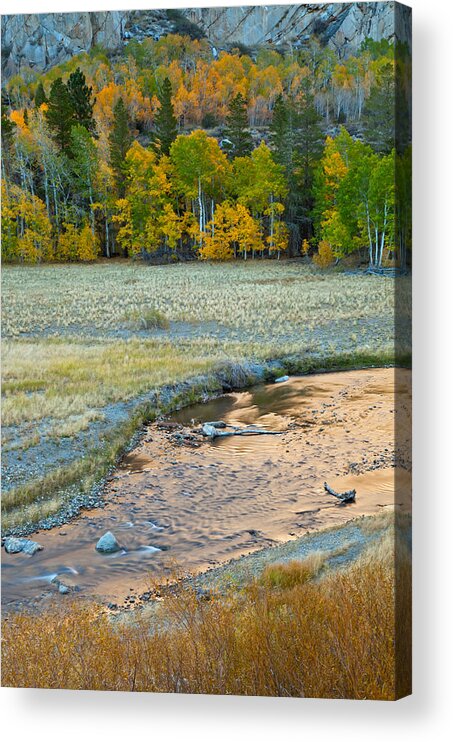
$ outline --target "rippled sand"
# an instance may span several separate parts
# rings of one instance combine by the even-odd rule
[[[236,425],[255,424],[264,429],[287,431],[278,436],[235,437],[206,442],[194,449],[174,445],[169,433],[151,425],[138,448],[128,455],[106,486],[106,508],[89,511],[68,525],[35,536],[45,549],[32,557],[3,554],[2,599],[4,603],[50,595],[55,591],[48,585],[54,574],[66,572],[85,594],[97,596],[120,603],[131,590],[135,592],[148,588],[149,576],[174,562],[193,570],[204,569],[266,546],[296,538],[309,531],[339,524],[361,515],[379,512],[384,507],[409,507],[410,492],[410,400],[410,372],[392,369],[372,369],[292,378],[288,383],[262,386],[249,392],[230,394],[205,405],[191,407],[171,418],[188,426],[194,421],[221,419]],[[104,531],[112,529],[124,549],[115,555],[102,556],[93,547]],[[323,490],[324,481],[340,492],[355,487],[358,501],[344,507]],[[395,462],[395,425],[399,454]]]

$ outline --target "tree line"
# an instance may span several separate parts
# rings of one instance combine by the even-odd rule
[[[394,140],[395,64],[385,44],[365,43],[361,55],[387,74],[359,105],[362,124],[359,135],[342,127],[327,139],[316,86],[309,75],[302,75],[296,86],[277,86],[266,129],[257,137],[251,130],[250,88],[231,85],[222,125],[211,137],[208,127],[183,131],[178,113],[178,88],[172,80],[175,64],[189,75],[199,74],[201,62],[216,70],[220,61],[227,68],[251,69],[250,56],[229,53],[207,63],[202,41],[166,36],[158,42],[130,43],[126,61],[116,64],[123,76],[100,87],[98,70],[87,78],[88,54],[83,65],[74,68],[74,62],[55,68],[32,83],[13,79],[2,93],[2,254],[5,261],[93,260],[102,255],[157,255],[166,259],[185,257],[223,259],[309,254],[322,266],[355,251],[367,254],[370,266],[379,267],[385,261],[405,263],[410,239],[410,208],[408,188],[410,152]],[[137,88],[138,69],[154,78],[152,125],[147,133],[140,125],[140,106],[131,107],[130,91]],[[254,65],[268,71],[270,60],[281,75],[300,63],[264,49]],[[305,52],[317,71],[331,53],[312,43]],[[206,100],[212,104],[211,87],[205,86]]]

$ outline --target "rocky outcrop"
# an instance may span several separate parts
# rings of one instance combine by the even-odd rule
[[[203,30],[214,45],[224,46],[228,44],[240,43],[246,46],[253,47],[264,45],[281,46],[300,46],[314,34],[324,43],[340,49],[346,54],[356,51],[367,35],[376,39],[393,37],[394,15],[391,3],[347,3],[339,4],[325,3],[323,4],[287,5],[215,8],[195,8],[184,10],[186,16]]]
[[[395,26],[393,3],[359,3],[291,5],[182,9],[178,11],[156,10],[14,15],[2,17],[2,69],[4,77],[8,77],[26,67],[45,70],[99,44],[109,51],[118,49],[131,38],[142,39],[146,37],[158,38],[170,32],[187,33],[206,36],[214,49],[230,48],[236,44],[254,48],[264,44],[277,47],[300,47],[313,34],[344,56],[354,53],[366,37],[393,39]],[[409,20],[400,24],[400,34],[403,40],[410,40]]]

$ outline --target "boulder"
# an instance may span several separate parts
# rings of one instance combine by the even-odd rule
[[[96,545],[96,550],[101,553],[114,553],[121,550],[121,546],[120,545],[115,537],[112,532],[108,531],[99,539]]]
[[[25,553],[32,556],[38,551],[42,550],[43,548],[40,544],[36,542],[29,539],[13,537],[5,538],[4,546],[7,553]]]

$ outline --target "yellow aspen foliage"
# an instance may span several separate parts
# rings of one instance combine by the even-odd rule
[[[64,231],[60,233],[57,244],[55,258],[60,262],[69,262],[76,261],[78,257],[78,244],[79,234],[74,224],[68,223],[63,224]]]
[[[1,243],[2,261],[7,262],[14,260],[17,255],[17,242],[18,238],[17,234],[16,217],[16,212],[15,205],[10,197],[9,189],[4,178],[1,182]]]
[[[173,250],[176,246],[178,241],[182,235],[181,219],[178,217],[171,204],[168,203],[164,205],[162,214],[159,221],[160,232],[164,239],[165,246]]]
[[[289,231],[287,225],[281,221],[274,222],[273,230],[273,234],[268,236],[266,239],[269,247],[269,254],[276,253],[280,256],[280,253],[286,251],[288,247],[288,241]]]
[[[124,249],[131,250],[132,246],[133,229],[132,224],[132,207],[130,201],[127,199],[118,199],[115,203],[117,211],[112,217],[112,221],[120,225],[117,235],[117,241]]]
[[[89,262],[97,259],[99,252],[99,245],[97,239],[89,225],[87,223],[80,232],[79,236],[77,258],[83,262]]]
[[[313,260],[316,265],[321,268],[326,268],[333,264],[335,259],[334,254],[330,245],[327,241],[321,241],[318,246],[318,252],[313,256]]]
[[[307,239],[305,238],[302,243],[301,248],[301,252],[304,256],[308,255],[310,249],[310,245]]]
[[[218,205],[214,213],[214,217],[206,226],[206,230],[202,235],[202,245],[199,254],[202,259],[221,260],[228,260],[234,257],[235,252],[235,248],[234,244],[237,238],[237,215],[234,206],[227,201]]]
[[[324,178],[325,200],[329,203],[333,203],[335,195],[342,180],[348,172],[348,168],[341,155],[336,148],[336,141],[330,137],[327,137],[322,161],[322,170]]]
[[[52,229],[45,205],[40,198],[29,193],[16,185],[12,185],[7,189],[5,184],[2,184],[2,243],[5,236],[6,245],[1,247],[5,260],[33,263],[53,260]]]
[[[250,253],[262,252],[265,246],[262,240],[261,230],[258,221],[253,218],[245,205],[239,203],[233,204],[226,201],[217,206],[212,220],[206,225],[206,229],[203,234],[203,244],[199,253],[202,259],[227,260],[241,254],[245,260]]]
[[[22,110],[13,110],[10,114],[10,119],[20,128],[18,129],[24,130],[28,128],[26,122],[25,124],[24,115],[24,111]]]
[[[258,221],[254,219],[246,207],[239,203],[236,206],[237,220],[236,235],[239,252],[246,260],[249,252],[253,254],[257,252],[261,253],[265,247],[262,238],[261,228]]]

